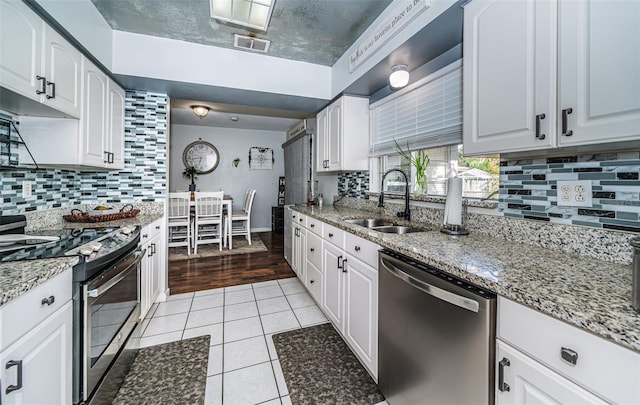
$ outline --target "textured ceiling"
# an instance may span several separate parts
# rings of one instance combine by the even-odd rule
[[[275,0],[275,6],[267,32],[252,32],[245,28],[229,24],[224,24],[210,18],[209,7],[209,0],[91,0],[113,29],[204,44],[213,46],[237,49],[233,45],[233,34],[252,35],[272,41],[267,55],[328,66],[333,65],[337,60],[391,2],[393,0]]]

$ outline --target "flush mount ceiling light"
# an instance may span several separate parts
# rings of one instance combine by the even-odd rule
[[[389,84],[392,89],[399,89],[407,85],[409,81],[409,73],[407,69],[408,66],[405,64],[400,64],[392,67],[392,72],[389,77]]]
[[[210,110],[210,108],[206,106],[198,105],[193,105],[191,107],[195,115],[201,119],[205,118],[208,114]]]
[[[235,122],[239,121],[239,117],[235,116],[231,116],[230,119],[231,121]]]
[[[271,17],[275,0],[210,0],[210,8],[211,18],[218,20],[235,24],[263,31],[266,31]]]

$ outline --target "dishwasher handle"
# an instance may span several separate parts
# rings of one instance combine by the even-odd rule
[[[398,278],[418,289],[434,297],[475,313],[479,313],[479,303],[472,299],[458,295],[427,283],[412,276],[403,271],[392,263],[384,258],[380,257],[380,263],[385,269]]]

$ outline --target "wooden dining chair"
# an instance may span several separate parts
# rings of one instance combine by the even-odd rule
[[[219,250],[222,250],[222,246],[224,233],[223,218],[223,203],[224,191],[217,192],[195,192],[195,201],[194,238],[194,253],[197,253],[198,246],[204,244],[215,243],[219,243]]]
[[[190,214],[190,192],[171,192],[168,197],[168,247],[174,247],[187,246],[187,255],[191,255],[191,250],[192,232]]]
[[[245,235],[245,236],[250,246],[251,244],[251,212],[254,198],[256,193],[256,189],[253,189],[248,191],[247,202],[243,210],[232,213],[231,220],[231,236],[240,235]]]

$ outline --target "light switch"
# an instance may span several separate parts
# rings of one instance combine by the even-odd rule
[[[557,202],[558,206],[567,206],[592,207],[592,188],[590,180],[577,180],[575,181],[557,181]]]
[[[22,184],[22,197],[26,199],[32,197],[32,182],[30,181],[23,181]]]

